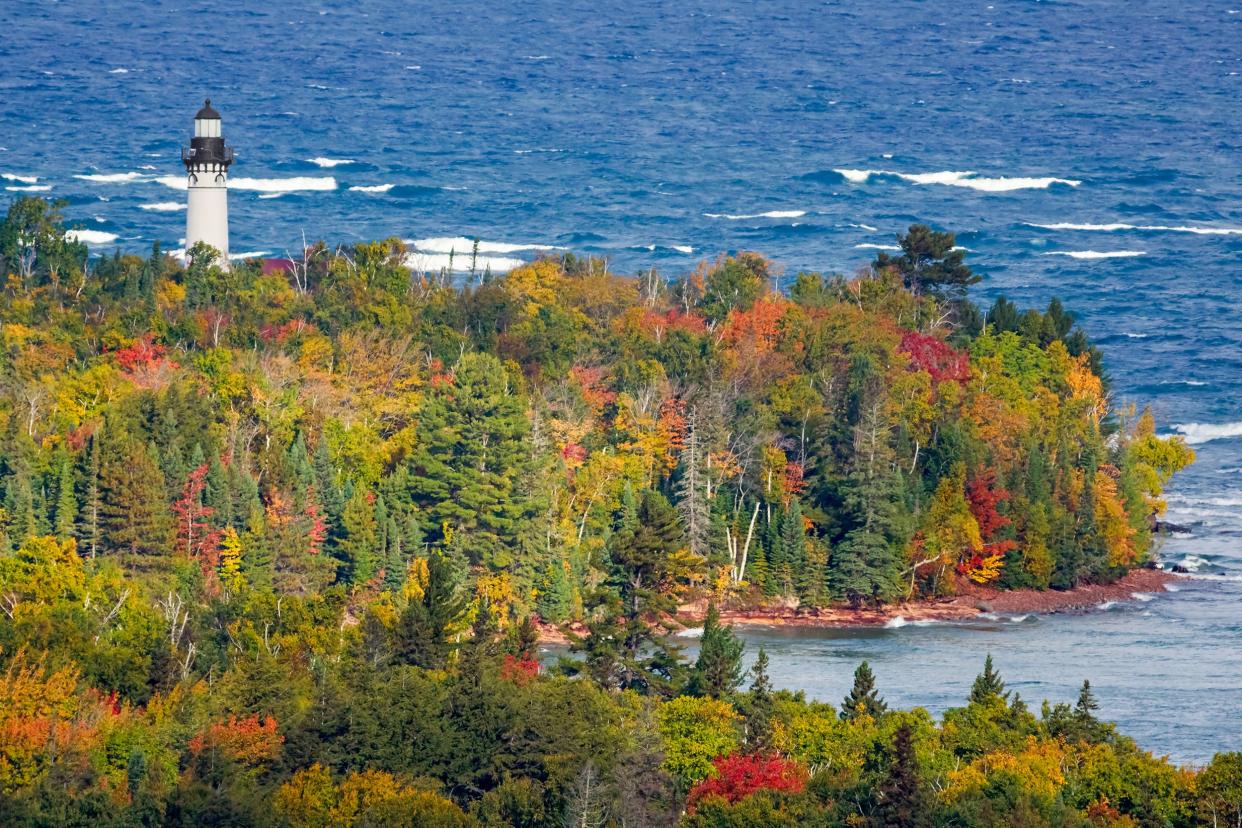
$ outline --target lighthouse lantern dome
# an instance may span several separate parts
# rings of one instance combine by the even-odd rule
[[[194,138],[222,138],[220,114],[211,106],[211,100],[206,99],[202,108],[196,113],[194,124]]]

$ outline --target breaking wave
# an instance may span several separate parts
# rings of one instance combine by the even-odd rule
[[[83,242],[89,245],[98,245],[107,244],[113,242],[118,238],[117,234],[102,231],[82,229],[73,229],[65,232],[66,238],[77,241]]]
[[[228,189],[279,194],[302,191],[331,191],[337,188],[336,178],[330,177],[298,177],[279,179],[249,178],[241,177],[228,180]],[[187,189],[187,180],[181,176],[163,176],[153,179],[163,185],[174,189],[183,190]]]
[[[1146,251],[1103,251],[1086,250],[1082,251],[1052,251],[1041,254],[1047,256],[1062,256],[1084,260],[1139,257],[1146,255]]]
[[[143,204],[139,205],[141,209],[149,211],[166,212],[171,212],[183,210],[187,208],[186,204],[182,202],[159,202],[157,203]]]
[[[349,187],[349,191],[367,193],[385,193],[392,189],[396,184],[390,183],[375,185],[361,185]]]
[[[406,241],[421,251],[436,253],[453,253],[458,257],[466,256],[468,258],[475,250],[475,240],[463,237],[436,237]],[[483,241],[479,240],[477,249],[480,254],[503,254],[524,251],[548,251],[556,249],[554,246],[542,244],[519,244]]]
[[[38,180],[38,176],[9,173],[0,172],[0,179],[8,181],[13,181],[20,182],[24,184],[35,184]]]
[[[132,172],[116,173],[84,174],[74,175],[74,178],[95,183],[126,183],[147,178],[142,172]]]
[[[5,187],[5,191],[16,192],[46,192],[52,189],[52,185],[45,185],[31,184],[33,185],[15,186],[9,186]]]
[[[806,211],[802,210],[775,210],[752,214],[730,214],[704,213],[704,216],[711,218],[721,218],[729,220],[742,220],[764,218],[771,218],[775,219],[788,218],[798,218],[806,215]]]
[[[1242,228],[1228,227],[1181,226],[1161,225],[1136,225],[1124,223],[1103,223],[1099,224],[1062,222],[1047,224],[1026,222],[1027,226],[1051,230],[1096,231],[1101,232],[1134,231],[1163,232],[1177,232],[1204,235],[1242,235]]]
[[[314,157],[316,158],[305,159],[309,162],[323,168],[331,168],[342,165],[358,163],[352,159],[336,159],[324,157]]]
[[[450,269],[454,272],[469,272],[473,263],[475,270],[480,272],[489,270],[496,274],[510,271],[525,264],[524,260],[510,257],[488,256],[452,255],[445,253],[429,253],[416,251],[407,255],[405,262],[407,266],[416,271],[427,272],[436,272]]]
[[[1187,443],[1196,444],[1208,442],[1216,440],[1242,437],[1242,422],[1228,422],[1230,423],[1212,424],[1198,423],[1176,424],[1172,427],[1174,431],[1182,435]]]
[[[872,176],[895,177],[914,184],[935,184],[968,188],[983,192],[1006,192],[1025,189],[1045,189],[1055,184],[1076,187],[1083,183],[1079,180],[1051,177],[982,177],[971,171],[946,171],[922,173],[905,173],[883,170],[835,169],[834,171],[852,183],[866,183]]]

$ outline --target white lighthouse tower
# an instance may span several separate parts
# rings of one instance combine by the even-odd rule
[[[182,159],[187,170],[188,202],[185,246],[188,251],[196,242],[204,242],[216,249],[220,255],[219,266],[227,268],[229,247],[227,193],[227,171],[234,158],[233,150],[225,145],[222,135],[220,114],[212,107],[209,98],[195,116],[193,136],[189,148],[182,148]]]

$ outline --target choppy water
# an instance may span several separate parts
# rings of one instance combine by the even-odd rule
[[[585,2],[406,3],[394,0],[220,4],[111,0],[10,0],[0,6],[0,171],[5,189],[62,197],[96,249],[179,246],[184,220],[178,153],[201,97],[212,96],[237,153],[231,201],[234,252],[283,252],[307,237],[343,241],[395,235],[419,241],[432,268],[454,251],[460,267],[473,237],[498,269],[546,244],[609,255],[621,270],[655,265],[674,274],[719,251],[756,248],[797,269],[851,271],[913,220],[955,229],[986,279],[982,290],[1034,305],[1060,294],[1104,347],[1119,398],[1151,401],[1161,422],[1182,425],[1200,449],[1201,464],[1177,482],[1170,517],[1194,529],[1164,550],[1172,560],[1197,555],[1204,578],[1182,582],[1180,592],[1090,615],[964,626],[759,636],[773,649],[776,678],[833,701],[843,694],[854,662],[870,658],[891,701],[940,708],[961,698],[986,649],[1026,698],[1069,698],[1083,676],[1098,686],[1105,712],[1149,747],[1188,761],[1242,745],[1242,319],[1236,299],[1242,283],[1242,3],[1228,0],[1175,4],[1120,0],[973,2],[641,2],[610,6]]]

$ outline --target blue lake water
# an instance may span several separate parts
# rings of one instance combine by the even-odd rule
[[[961,699],[986,649],[1026,699],[1069,699],[1084,676],[1097,687],[1104,711],[1151,749],[1199,762],[1216,749],[1242,749],[1242,102],[1242,0],[1170,3],[1116,0],[975,2],[636,2],[621,6],[581,2],[327,2],[237,3],[9,0],[0,6],[0,181],[11,196],[27,191],[68,199],[67,214],[97,250],[179,247],[184,225],[179,152],[201,98],[211,96],[237,154],[231,202],[233,252],[286,252],[308,237],[343,242],[396,235],[416,243],[428,267],[467,266],[471,238],[498,269],[547,245],[609,256],[620,271],[651,267],[673,276],[720,252],[753,248],[774,257],[790,276],[800,269],[852,272],[914,220],[956,230],[985,280],[980,290],[1035,305],[1059,294],[1105,350],[1117,400],[1151,402],[1161,424],[1187,433],[1202,460],[1175,484],[1169,517],[1194,531],[1167,543],[1162,554],[1198,570],[1177,592],[1087,615],[870,631],[754,634],[771,649],[776,680],[837,702],[857,661],[870,658],[890,702],[942,708]]]

